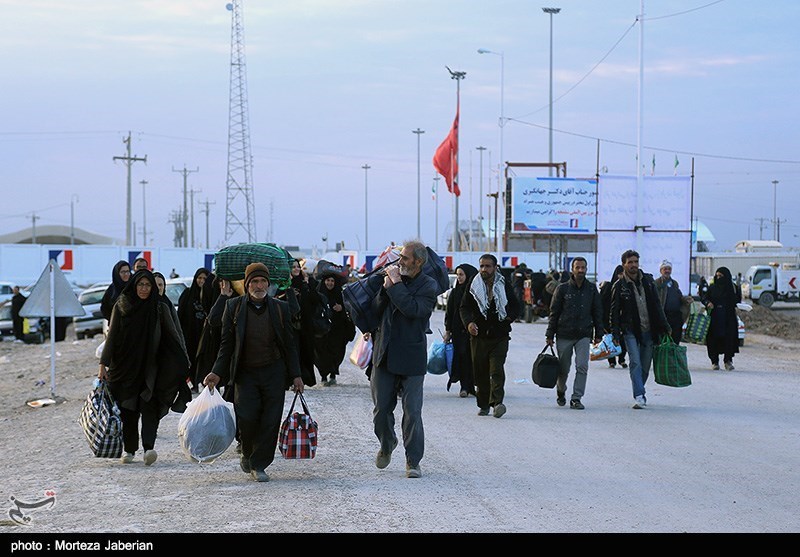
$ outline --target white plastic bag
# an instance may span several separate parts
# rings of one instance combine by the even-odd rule
[[[365,341],[364,336],[363,334],[357,337],[354,347],[350,355],[350,362],[362,369],[367,369],[371,359],[373,346],[371,336]]]
[[[233,404],[225,401],[217,389],[211,391],[206,386],[201,393],[189,404],[179,420],[178,433],[182,450],[190,461],[200,463],[210,463],[223,454],[232,443],[235,437],[236,429],[236,424]]]
[[[98,346],[95,353],[96,358],[100,359],[101,358],[105,343],[104,339]]]

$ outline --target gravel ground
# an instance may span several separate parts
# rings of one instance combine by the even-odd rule
[[[406,479],[401,445],[387,470],[378,470],[373,463],[378,446],[371,427],[372,404],[364,372],[345,361],[338,386],[308,388],[306,398],[320,429],[318,456],[310,461],[287,461],[278,456],[269,470],[271,482],[258,484],[242,473],[232,447],[213,464],[192,464],[181,452],[177,435],[178,414],[171,413],[160,423],[157,464],[145,468],[139,452],[133,465],[93,457],[76,420],[97,369],[96,339],[57,343],[57,404],[34,409],[24,402],[49,395],[50,347],[0,342],[0,474],[3,486],[0,534],[7,538],[24,533],[147,533],[209,532],[238,533],[312,532],[317,533],[740,533],[800,531],[797,500],[800,489],[800,423],[796,395],[800,387],[798,342],[750,333],[732,372],[711,371],[704,346],[687,346],[694,385],[676,390],[648,381],[648,408],[634,411],[628,371],[592,361],[583,412],[555,405],[555,390],[541,389],[531,382],[531,363],[544,345],[545,323],[515,324],[506,369],[506,415],[502,418],[478,417],[474,398],[459,399],[457,386],[446,392],[446,376],[426,376],[424,410],[426,449],[421,479]],[[20,527],[8,516],[14,499],[30,502],[44,500],[46,491],[55,492],[56,504],[28,511],[29,525]],[[434,312],[431,330],[443,329],[443,312]]]

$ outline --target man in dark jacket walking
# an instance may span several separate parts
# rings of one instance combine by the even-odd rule
[[[291,384],[294,390],[303,393],[303,385],[296,348],[293,338],[288,304],[267,295],[269,284],[269,270],[263,263],[252,263],[246,267],[244,285],[246,294],[227,300],[223,314],[220,349],[211,373],[206,376],[203,383],[213,389],[217,384],[234,385],[234,404],[242,447],[240,468],[258,482],[270,481],[265,469],[273,462],[279,433],[287,384]]]
[[[13,330],[15,339],[19,341],[24,341],[24,332],[23,317],[20,316],[20,312],[26,300],[25,296],[20,291],[19,286],[13,286],[13,295],[10,301],[11,305],[11,311]]]
[[[577,257],[572,260],[572,273],[568,282],[560,284],[557,288],[552,299],[546,337],[547,346],[552,346],[555,341],[560,363],[560,371],[557,382],[557,404],[563,407],[566,403],[566,385],[573,355],[575,355],[575,376],[570,403],[571,409],[585,409],[581,399],[585,392],[590,352],[590,340],[593,336],[595,344],[601,340],[604,328],[600,295],[594,283],[586,280],[587,262],[584,257]]]
[[[689,316],[690,306],[693,300],[691,296],[684,296],[677,281],[672,276],[672,264],[667,260],[663,260],[660,266],[660,276],[654,280],[659,299],[664,311],[667,320],[672,330],[672,338],[676,345],[680,343],[682,335],[682,328]]]
[[[633,409],[643,409],[646,405],[645,386],[652,361],[653,345],[662,334],[672,334],[671,328],[667,321],[656,291],[652,275],[643,273],[639,270],[639,254],[633,250],[627,250],[621,257],[624,273],[623,277],[615,282],[612,288],[610,319],[613,337],[617,341],[623,337],[628,352],[629,362],[629,370],[635,403]]]
[[[498,271],[497,258],[491,254],[483,254],[479,260],[479,275],[474,277],[462,299],[460,310],[460,316],[471,337],[470,341],[477,402],[479,409],[478,416],[489,416],[489,408],[494,407],[494,417],[499,418],[506,413],[506,407],[503,402],[505,377],[504,368],[510,338],[511,324],[520,316],[520,304],[511,286]]]
[[[421,271],[428,257],[427,248],[419,241],[406,242],[400,254],[399,265],[390,265],[384,274],[374,274],[369,280],[384,282],[372,304],[372,309],[380,323],[375,331],[370,385],[374,406],[373,415],[374,431],[381,447],[376,457],[376,466],[382,470],[390,464],[392,453],[398,443],[394,427],[394,413],[399,393],[403,410],[402,433],[406,459],[406,477],[421,478],[420,462],[424,453],[424,434],[422,418],[423,385],[427,367],[427,333],[430,317],[436,304],[437,286],[433,278]]]

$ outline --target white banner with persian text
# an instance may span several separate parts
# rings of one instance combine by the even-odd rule
[[[672,276],[679,284],[684,294],[689,294],[691,230],[691,178],[687,176],[642,176],[642,197],[637,200],[637,176],[615,176],[601,175],[598,186],[597,251],[598,281],[609,280],[616,266],[621,263],[621,254],[628,249],[634,249],[640,253],[640,269],[658,278],[660,265],[663,260],[671,261],[673,267]],[[642,204],[637,223],[637,204],[640,200]],[[639,239],[636,232],[637,226],[644,231]]]

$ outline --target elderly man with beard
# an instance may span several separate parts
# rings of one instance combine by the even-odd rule
[[[221,340],[218,356],[211,371],[202,382],[211,388],[219,384],[234,385],[234,403],[240,435],[242,451],[240,462],[241,470],[258,482],[266,482],[270,480],[265,470],[274,460],[287,386],[291,385],[294,390],[303,393],[303,387],[298,356],[292,330],[288,303],[267,296],[270,283],[268,267],[261,263],[252,263],[246,267],[244,284],[246,294],[227,300],[222,320]]]
[[[511,324],[520,316],[520,303],[511,286],[498,270],[497,259],[493,254],[483,254],[479,260],[479,275],[474,277],[462,299],[460,310],[460,316],[471,337],[470,341],[477,403],[479,409],[478,416],[489,416],[489,407],[493,407],[493,416],[500,419],[506,412],[506,407],[503,402],[505,377],[504,366],[507,355],[510,338]]]
[[[690,307],[693,300],[691,296],[684,296],[677,281],[672,276],[672,264],[667,260],[663,260],[660,266],[660,276],[654,280],[657,292],[667,320],[672,330],[672,338],[675,343],[679,344],[682,338],[682,329],[683,325],[689,317]]]
[[[429,328],[429,320],[436,304],[437,286],[435,280],[421,271],[429,256],[426,247],[417,240],[405,244],[400,255],[399,265],[390,265],[382,277],[383,285],[372,303],[372,309],[377,317],[379,325],[374,333],[373,364],[370,381],[374,408],[373,415],[374,431],[381,447],[376,457],[376,466],[382,470],[390,464],[392,451],[399,445],[395,430],[394,412],[399,393],[403,410],[402,433],[406,459],[406,477],[421,478],[420,462],[424,453],[424,434],[422,418],[423,385],[427,367],[427,332]],[[381,274],[375,274],[370,280],[381,280]]]

